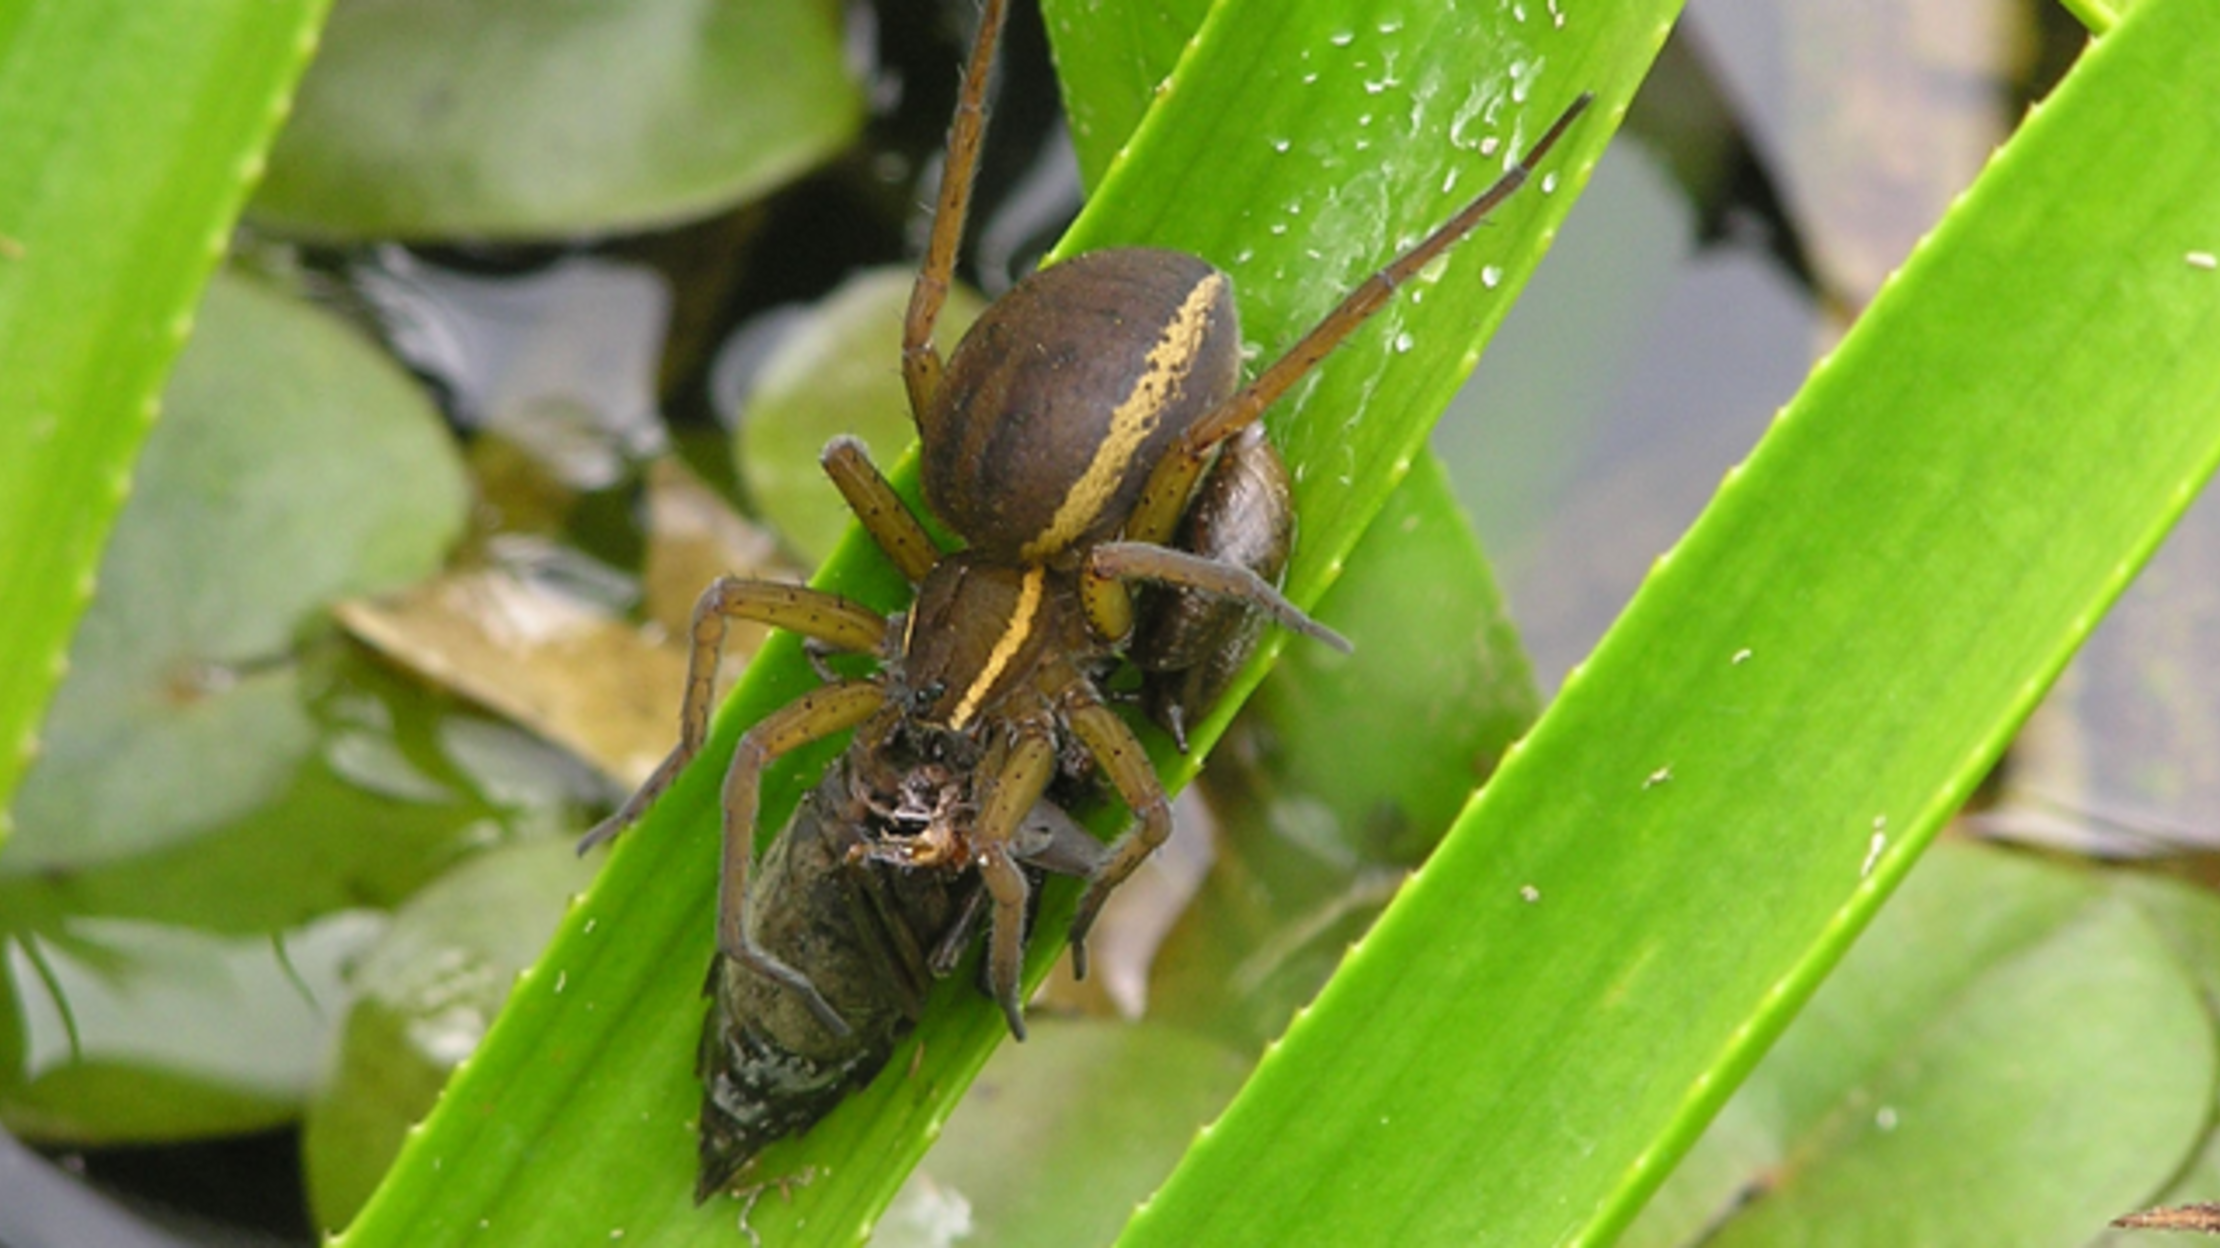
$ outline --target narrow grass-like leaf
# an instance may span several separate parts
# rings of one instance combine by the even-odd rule
[[[1048,23],[1069,127],[1083,183],[1092,190],[1143,118],[1159,84],[1166,79],[1212,6],[1212,0],[1161,0],[1147,4],[1080,5],[1049,0],[1041,7]]]
[[[2220,35],[2220,13],[2198,0],[2145,0],[2104,40],[2006,148],[1655,572],[1617,626],[1430,861],[1125,1238],[1135,1244],[1338,1242],[1603,1243],[1624,1223],[1855,936],[2209,473],[2220,450],[2220,279],[2192,255],[2210,250],[2220,211],[2220,71],[2204,53]]]
[[[1582,89],[1598,90],[1600,103],[1550,161],[1553,191],[1534,186],[1467,248],[1343,351],[1276,424],[1299,479],[1305,539],[1290,586],[1298,602],[1318,595],[1421,444],[1427,427],[1534,262],[1654,50],[1674,6],[1661,0],[1557,27],[1548,12],[1416,13],[1380,0],[1298,6],[1233,0],[1219,7],[1064,250],[1143,242],[1192,248],[1233,272],[1248,334],[1268,353],[1284,347],[1350,286],[1488,182]],[[346,1237],[352,1245],[441,1243],[481,1235],[653,1236],[668,1242],[727,1243],[734,1207],[690,1208],[699,981],[710,954],[717,766],[694,767],[616,851],[592,895],[582,904]],[[806,1136],[765,1153],[756,1173],[808,1180],[754,1205],[750,1223],[766,1242],[841,1242],[862,1236],[1002,1031],[1000,1018],[960,975],[942,987],[918,1036],[896,1054],[886,1075]],[[743,726],[813,681],[792,645],[781,641],[760,657],[704,752],[723,759]],[[870,601],[889,602],[886,572],[852,539],[823,579]],[[765,825],[784,819],[797,793],[791,779],[766,786]],[[1044,912],[1041,931],[1056,933],[1072,899],[1065,891]],[[1060,952],[1046,937],[1032,951],[1036,974]]]
[[[88,601],[102,542],[127,491],[132,461],[154,415],[165,374],[191,327],[193,310],[283,114],[324,12],[325,0],[23,0],[0,7],[0,379],[0,613],[0,808],[4,808],[35,745],[35,727],[61,670],[72,627]]]

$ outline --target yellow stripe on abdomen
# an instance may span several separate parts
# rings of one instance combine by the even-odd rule
[[[1040,560],[1070,545],[1096,519],[1118,489],[1135,454],[1157,428],[1165,408],[1175,401],[1200,351],[1210,309],[1224,288],[1225,275],[1213,271],[1200,280],[1181,304],[1146,357],[1140,377],[1112,412],[1109,427],[1089,465],[1065,496],[1047,528],[1024,547],[1020,554],[1028,561]]]

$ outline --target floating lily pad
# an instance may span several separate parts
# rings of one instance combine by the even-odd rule
[[[144,852],[239,817],[273,795],[315,740],[290,654],[296,637],[330,600],[427,575],[461,531],[466,494],[454,446],[423,396],[403,374],[333,318],[246,281],[222,277],[211,286],[196,336],[185,350],[102,568],[99,591],[72,646],[71,673],[54,698],[42,749],[14,806],[18,835],[0,861],[0,873],[82,866]]]
[[[1025,1045],[1005,1046],[950,1118],[934,1150],[891,1205],[871,1241],[882,1248],[921,1248],[952,1243],[1008,1246],[1109,1243],[1139,1200],[1161,1181],[1196,1132],[1236,1091],[1250,1063],[1248,1055],[1181,1029],[1108,1020],[1066,1021],[1042,1020]]]
[[[516,0],[343,0],[334,6],[319,55],[302,84],[293,118],[277,141],[253,216],[273,229],[318,237],[545,237],[632,230],[702,215],[760,194],[826,159],[849,141],[862,118],[861,98],[842,61],[842,6],[822,0],[648,0],[612,5]]]
[[[358,951],[380,924],[332,927],[343,920],[374,920],[365,907],[394,908],[462,857],[518,831],[570,838],[577,803],[599,792],[599,782],[578,763],[519,729],[459,710],[341,644],[312,652],[306,684],[334,690],[316,705],[317,747],[276,796],[239,822],[110,863],[0,878],[0,959],[9,980],[0,994],[0,1123],[35,1140],[128,1144],[222,1133],[291,1120],[318,1079],[347,994],[317,941],[345,938],[342,958]],[[41,979],[40,961],[57,970],[51,990]],[[79,1031],[83,1060],[72,1060],[72,1027]]]

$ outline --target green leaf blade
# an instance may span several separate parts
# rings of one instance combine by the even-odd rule
[[[35,745],[32,733],[56,681],[72,627],[87,602],[103,539],[124,496],[134,455],[153,418],[164,375],[190,329],[192,309],[223,248],[310,52],[325,6],[322,0],[221,0],[207,4],[146,4],[123,0],[16,4],[0,22],[0,130],[11,146],[0,172],[0,372],[12,382],[0,391],[0,644],[10,659],[0,666],[0,803],[10,796]]]
[[[1261,362],[1275,358],[1377,268],[1448,217],[1527,151],[1548,124],[1585,89],[1601,96],[1527,188],[1500,207],[1483,228],[1393,301],[1265,419],[1294,472],[1302,539],[1288,573],[1287,594],[1299,604],[1315,601],[1403,474],[1542,254],[1678,6],[1664,3],[1617,10],[1608,21],[1553,23],[1545,12],[1480,18],[1378,3],[1291,7],[1235,0],[1215,6],[1140,127],[1107,169],[1098,195],[1058,248],[1059,256],[1123,244],[1170,247],[1202,256],[1232,275],[1245,335]],[[1181,192],[1195,187],[1228,189],[1224,196]]]
[[[1180,0],[1152,5],[1079,6],[1051,1],[1044,9],[1083,185],[1093,189],[1141,120],[1159,84],[1169,74],[1212,6],[1209,0]]]
[[[1130,1243],[1275,1243],[1297,1238],[1523,1243],[1604,1242],[1625,1222],[1854,937],[2213,467],[2220,361],[2191,347],[2220,333],[2220,283],[2182,258],[2220,215],[2220,139],[2196,122],[2220,106],[2220,78],[2192,52],[2220,32],[2209,8],[2155,2],[2137,8],[2006,150],[1660,566],[1602,646],[1220,1123],[1128,1233]]]

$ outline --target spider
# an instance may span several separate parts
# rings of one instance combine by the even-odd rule
[[[1259,416],[1415,275],[1517,189],[1590,101],[1579,97],[1512,168],[1441,227],[1363,283],[1281,357],[1244,385],[1231,279],[1202,259],[1174,251],[1124,247],[1085,254],[1033,273],[990,307],[945,360],[933,339],[964,225],[985,124],[985,87],[1008,0],[987,0],[965,73],[928,246],[905,319],[902,374],[920,437],[925,502],[964,545],[944,553],[854,440],[835,439],[822,465],[875,542],[917,589],[911,609],[891,617],[828,591],[726,577],[707,588],[693,614],[689,673],[677,747],[624,806],[588,834],[581,848],[608,840],[634,821],[703,747],[713,706],[712,679],[728,620],[749,619],[793,630],[822,651],[876,656],[871,675],[830,679],[746,731],[726,767],[717,943],[721,962],[781,986],[835,1037],[854,1032],[805,968],[766,947],[749,912],[760,779],[768,762],[811,741],[858,728],[846,767],[885,750],[946,777],[930,795],[964,817],[942,821],[933,837],[877,837],[860,857],[917,871],[976,871],[990,910],[986,981],[1016,1037],[1025,1035],[1019,984],[1034,853],[1020,829],[1070,755],[1084,754],[1134,815],[1134,825],[1099,854],[1068,855],[1061,868],[1087,880],[1070,930],[1075,972],[1085,975],[1085,939],[1105,899],[1171,832],[1170,803],[1139,742],[1093,679],[1124,656],[1155,670],[1205,668],[1239,644],[1235,625],[1205,625],[1186,653],[1135,629],[1134,582],[1172,588],[1144,612],[1182,617],[1223,602],[1346,650],[1347,642],[1284,599],[1236,540],[1203,536],[1191,550],[1173,544],[1193,506],[1217,507],[1227,520],[1288,540],[1284,482],[1263,501],[1191,504],[1203,479],[1273,453],[1256,429]],[[1166,694],[1183,719],[1191,692]]]

